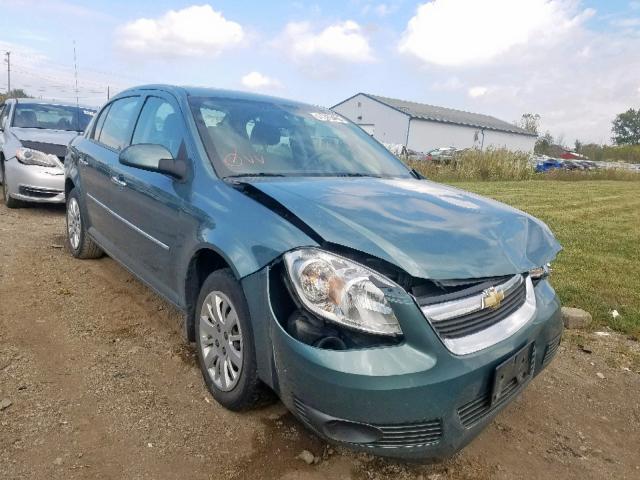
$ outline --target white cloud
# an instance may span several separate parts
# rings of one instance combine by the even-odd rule
[[[242,77],[241,82],[244,87],[254,90],[278,88],[282,86],[278,80],[269,77],[257,71],[253,71],[249,73]]]
[[[156,19],[141,18],[127,24],[120,28],[118,32],[119,43],[122,48],[128,51],[165,57],[188,56],[214,56],[229,48],[239,44],[245,39],[245,31],[240,24],[226,19],[221,12],[216,11],[209,5],[193,5],[180,10],[170,10]]]
[[[380,17],[384,17],[389,15],[393,13],[397,10],[398,6],[396,3],[392,4],[386,3],[380,3],[376,4],[368,3],[363,6],[362,10],[362,14],[364,15],[372,13]]]
[[[611,23],[613,26],[627,28],[631,28],[640,26],[640,17],[631,17],[629,18],[617,19],[612,21]]]
[[[448,66],[456,66],[488,63],[515,47],[532,43],[540,45],[547,40],[558,41],[562,35],[579,25],[582,21],[595,13],[593,9],[587,9],[577,14],[574,0],[487,0],[480,2],[476,0],[435,0],[419,6],[416,13],[410,20],[399,44],[399,51],[414,56],[426,63]]]
[[[287,24],[283,33],[277,42],[282,47],[286,49],[295,61],[303,61],[315,57],[325,57],[336,60],[357,63],[373,61],[374,57],[368,40],[359,24],[350,20],[333,24],[318,32],[314,32],[309,22],[292,22]]]
[[[473,98],[481,97],[485,95],[488,91],[488,88],[483,86],[477,86],[470,88],[468,91],[468,95]]]

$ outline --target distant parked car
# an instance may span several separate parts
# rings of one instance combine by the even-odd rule
[[[185,334],[195,345],[205,384],[217,402],[234,411],[253,407],[269,387],[306,426],[328,440],[378,455],[412,458],[448,456],[465,446],[548,365],[557,351],[563,329],[559,301],[547,278],[549,264],[561,248],[549,228],[536,218],[496,201],[422,179],[359,127],[329,110],[284,99],[211,89],[150,86],[123,91],[104,106],[84,135],[72,140],[65,165],[68,247],[76,258],[96,258],[106,252],[185,313]]]
[[[453,160],[458,150],[454,147],[441,147],[436,149],[430,150],[426,155],[426,161],[432,161],[438,163],[448,163]]]
[[[563,169],[563,162],[557,159],[548,157],[543,160],[537,163],[535,167],[535,171],[541,173],[556,169]]]
[[[55,103],[31,99],[8,99],[0,108],[0,178],[2,182],[5,205],[10,208],[20,207],[23,202],[41,202],[64,203],[64,178],[63,165],[69,141],[84,130],[95,112],[94,109],[67,104]]]

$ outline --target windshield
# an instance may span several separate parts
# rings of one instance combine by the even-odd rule
[[[410,171],[402,163],[361,129],[333,112],[322,108],[235,99],[203,98],[191,97],[189,101],[203,142],[218,175],[222,177],[239,176],[358,176],[411,177]]]
[[[95,110],[89,109],[83,107],[56,105],[29,103],[22,104],[18,103],[15,108],[15,112],[13,120],[13,127],[47,129],[77,131],[83,131],[86,127],[95,113]]]

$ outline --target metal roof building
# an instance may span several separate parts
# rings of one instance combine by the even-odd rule
[[[401,144],[412,150],[426,152],[435,148],[452,146],[458,148],[467,148],[471,147],[484,148],[492,147],[529,152],[533,150],[537,136],[508,122],[486,115],[385,97],[363,93],[359,93],[331,107],[335,111],[343,115],[361,126],[367,132],[383,143]]]

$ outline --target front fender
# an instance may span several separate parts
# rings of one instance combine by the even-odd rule
[[[184,266],[183,277],[185,278],[190,260],[200,249],[210,249],[219,254],[231,268],[237,279],[241,279],[259,270],[287,251],[297,247],[318,245],[314,240],[279,215],[260,203],[248,197],[222,181],[216,181],[213,185],[209,182],[207,194],[203,194],[201,189],[194,189],[191,212],[186,212],[186,217],[190,219],[196,232],[193,243],[183,250],[186,257],[180,264]]]

